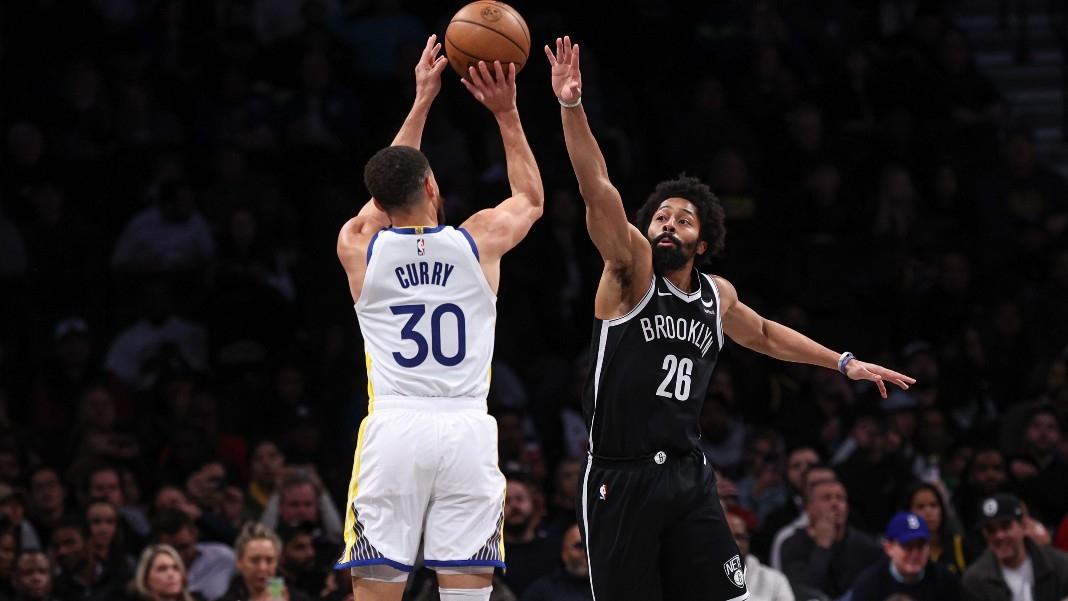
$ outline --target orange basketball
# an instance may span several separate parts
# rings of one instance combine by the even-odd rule
[[[529,28],[521,15],[509,5],[499,1],[479,0],[466,5],[453,16],[446,30],[444,46],[447,57],[452,67],[462,76],[467,76],[468,67],[477,65],[480,60],[489,63],[499,59],[507,74],[507,63],[515,63],[517,72],[522,69],[528,59],[531,41]]]

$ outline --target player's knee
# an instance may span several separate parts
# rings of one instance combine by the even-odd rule
[[[488,586],[483,588],[473,589],[439,588],[439,596],[442,601],[489,601],[492,591],[492,586]]]
[[[407,581],[408,573],[404,571],[388,565],[368,565],[366,566],[359,566],[351,568],[351,574],[355,584],[360,579],[368,580],[376,582],[397,583],[402,583]]]

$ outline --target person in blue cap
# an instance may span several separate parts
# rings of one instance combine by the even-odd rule
[[[930,544],[931,534],[925,521],[915,513],[899,512],[888,522],[882,546],[887,557],[864,571],[856,580],[850,597],[852,601],[881,601],[895,594],[903,594],[916,601],[959,601],[961,597],[960,585],[956,576],[943,566],[930,560],[931,549]]]

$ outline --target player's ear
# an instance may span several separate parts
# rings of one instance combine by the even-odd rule
[[[436,197],[438,192],[437,185],[432,173],[428,173],[423,183],[425,193],[427,198],[431,198],[432,199]]]
[[[697,245],[695,250],[697,255],[703,255],[708,249],[708,243],[704,240],[700,240]]]
[[[372,198],[373,206],[378,210],[383,212],[387,212],[385,209],[376,198]]]

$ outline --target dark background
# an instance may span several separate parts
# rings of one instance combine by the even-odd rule
[[[858,416],[875,417],[894,461],[931,456],[951,489],[961,481],[970,448],[993,442],[1005,454],[1026,454],[1021,422],[995,416],[1046,402],[1063,419],[1068,411],[1068,188],[1063,177],[1036,158],[1033,124],[977,66],[955,2],[516,2],[534,36],[529,63],[518,77],[520,113],[545,182],[546,215],[503,264],[491,412],[517,417],[518,433],[502,427],[502,467],[527,472],[547,491],[558,460],[582,455],[583,433],[575,428],[600,261],[589,241],[541,45],[566,32],[583,45],[584,106],[629,211],[640,205],[657,181],[685,172],[709,182],[728,212],[726,250],[711,269],[734,282],[744,303],[829,345],[916,376],[913,390],[881,404],[872,389],[808,367],[778,363],[731,345],[722,357],[703,421],[708,445],[731,445],[727,432],[772,430],[786,447],[808,441],[830,456],[848,438]],[[261,438],[277,441],[291,464],[314,465],[339,504],[344,498],[357,426],[366,409],[362,347],[343,273],[334,253],[337,231],[368,199],[360,178],[366,157],[390,141],[413,100],[412,67],[429,33],[441,34],[459,2],[25,1],[0,7],[0,123],[4,136],[0,205],[0,444],[13,464],[0,478],[19,488],[33,465],[47,462],[75,482],[83,462],[99,458],[128,467],[148,503],[152,491],[222,457],[232,486],[245,487],[248,449]],[[422,142],[441,185],[452,224],[508,195],[496,124],[448,70]],[[901,412],[944,423],[935,443],[893,417]],[[89,441],[93,429],[139,441],[134,453]],[[1055,528],[1066,507],[1042,504],[1037,517]],[[753,474],[739,459],[720,468],[738,480]],[[866,529],[880,531],[889,509],[873,511]]]

